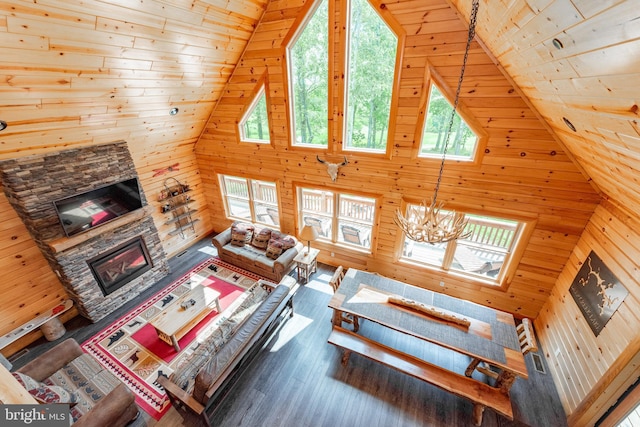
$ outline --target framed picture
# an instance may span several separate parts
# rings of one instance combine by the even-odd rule
[[[594,251],[591,251],[574,280],[570,288],[570,292],[594,334],[598,336],[606,324],[624,300],[628,293],[627,289],[621,284],[617,278],[607,267]]]

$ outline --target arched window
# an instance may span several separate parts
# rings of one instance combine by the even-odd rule
[[[328,0],[322,0],[311,14],[309,19],[297,36],[288,50],[288,60],[291,101],[292,133],[293,145],[310,145],[327,147],[328,143],[328,52]]]
[[[376,12],[367,0],[351,0],[350,5],[348,32],[348,45],[347,90],[344,146],[346,150],[357,150],[379,152],[386,152],[389,120],[398,45],[398,38]]]

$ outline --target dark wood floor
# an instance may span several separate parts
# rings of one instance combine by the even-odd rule
[[[331,311],[327,306],[332,293],[328,283],[334,268],[321,264],[309,283],[301,287],[294,299],[295,314],[269,342],[238,380],[212,419],[212,425],[221,427],[254,426],[284,427],[295,426],[331,427],[342,426],[472,426],[472,404],[423,382],[354,354],[345,368],[340,363],[341,351],[326,342],[331,328]],[[515,421],[510,421],[486,409],[483,422],[483,427],[531,426],[566,427],[566,419],[550,375],[536,372],[530,355],[526,357],[530,376],[528,380],[517,379],[511,391]],[[362,322],[361,333],[449,368],[462,372],[469,362],[468,358],[436,346],[432,346],[367,322]],[[215,253],[207,237],[179,257],[174,257],[170,262],[172,274],[132,303],[121,309],[114,317],[119,316],[187,271],[190,267]],[[66,323],[68,333],[55,343],[36,342],[26,354],[14,362],[14,367],[18,367],[63,339],[70,337],[82,342],[107,325],[108,320],[93,324],[80,321]],[[139,421],[158,427],[185,425],[175,411],[170,411],[158,424],[146,417]]]

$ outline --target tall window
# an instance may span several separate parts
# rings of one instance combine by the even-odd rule
[[[441,157],[443,152],[453,107],[436,86],[432,84],[430,93],[427,116],[422,137],[420,155],[426,157]],[[455,157],[469,159],[474,156],[478,138],[476,135],[456,111],[449,141],[449,146],[447,152],[447,157]]]
[[[328,0],[322,0],[310,19],[289,50],[288,60],[290,69],[289,74],[291,85],[294,144],[324,146],[328,146],[328,9]]]
[[[471,231],[471,235],[464,239],[454,240],[446,243],[432,244],[415,242],[405,237],[402,258],[417,263],[454,271],[471,276],[480,276],[497,283],[501,281],[524,225],[518,222],[499,218],[466,214],[468,221],[465,231]],[[412,208],[423,211],[424,207],[416,205],[408,205],[407,211]]]
[[[245,114],[239,125],[240,128],[241,140],[255,142],[269,143],[270,141],[268,118],[266,102],[265,88],[263,85],[255,97],[254,101]]]
[[[389,118],[397,49],[398,39],[366,0],[350,0],[349,46],[347,80],[347,101],[345,143],[347,150],[386,151]]]
[[[257,180],[226,175],[220,175],[219,179],[224,200],[227,217],[237,219],[241,219],[257,223],[268,225],[279,228],[279,213],[277,199],[276,183],[272,182]]]
[[[298,201],[300,209],[300,228],[305,225],[313,226],[318,232],[320,238],[334,243],[338,243],[357,248],[371,250],[371,236],[373,228],[375,212],[375,199],[366,197],[309,188],[298,188]]]

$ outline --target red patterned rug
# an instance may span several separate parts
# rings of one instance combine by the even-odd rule
[[[158,338],[154,328],[147,322],[164,308],[176,301],[179,297],[197,284],[211,287],[220,293],[219,301],[223,314],[246,289],[253,285],[260,277],[224,262],[216,258],[211,258],[201,263],[189,272],[82,344],[83,350],[92,355],[107,369],[128,385],[136,395],[136,403],[158,421],[167,411],[170,405],[165,393],[156,381],[159,375],[170,375],[194,349],[203,337],[208,335],[217,327],[220,314],[215,309],[179,341],[180,352]]]

